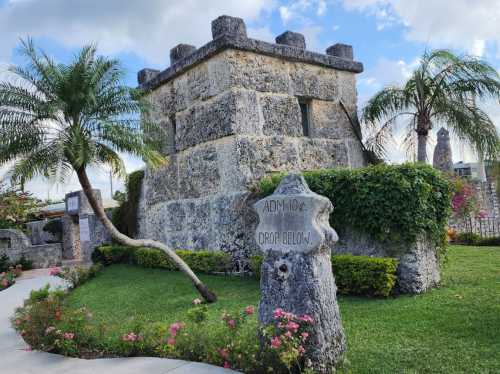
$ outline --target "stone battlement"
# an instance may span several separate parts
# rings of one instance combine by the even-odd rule
[[[199,48],[185,44],[179,44],[170,51],[171,66],[161,72],[157,70],[147,68],[142,70],[138,73],[138,82],[141,88],[145,90],[154,89],[179,75],[203,61],[227,49],[233,49],[256,53],[291,61],[306,63],[349,72],[358,73],[363,71],[362,63],[353,61],[353,51],[352,46],[339,43],[328,47],[325,54],[307,51],[304,35],[298,33],[287,31],[276,38],[276,44],[253,39],[247,37],[244,21],[238,18],[222,16],[212,22],[213,40]],[[236,31],[231,29],[232,24],[241,25]]]

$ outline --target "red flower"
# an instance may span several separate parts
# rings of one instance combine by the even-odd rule
[[[245,313],[248,315],[252,315],[254,312],[254,307],[252,306],[247,306],[245,309]]]
[[[281,341],[279,337],[273,337],[271,340],[271,347],[275,349],[278,349],[281,345]]]

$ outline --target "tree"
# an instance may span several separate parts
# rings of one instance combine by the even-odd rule
[[[31,196],[31,194],[12,187],[8,187],[0,182],[0,229],[5,229],[12,228],[21,230],[25,229],[25,224],[36,209],[41,205],[39,200]]]
[[[170,248],[161,242],[145,239],[133,239],[121,233],[112,223],[93,193],[91,183],[87,174],[87,167],[108,165],[116,176],[125,176],[124,164],[118,153],[123,152],[141,157],[150,167],[159,167],[166,162],[158,151],[164,133],[160,125],[139,118],[141,111],[147,119],[148,107],[138,91],[122,85],[124,72],[118,61],[96,55],[96,49],[93,45],[84,47],[70,64],[55,63],[48,55],[35,49],[32,40],[21,41],[21,51],[28,61],[26,67],[11,67],[10,71],[21,79],[22,84],[0,83],[0,165],[11,164],[10,177],[14,183],[27,181],[38,175],[63,180],[74,171],[93,210],[115,241],[128,246],[157,248],[163,250],[169,257],[191,280],[204,299],[209,302],[215,301],[216,297],[200,280],[183,260]]]
[[[447,127],[459,140],[469,144],[480,154],[491,159],[497,159],[499,140],[495,125],[485,112],[476,105],[476,99],[492,98],[500,100],[500,78],[498,72],[487,63],[476,58],[467,56],[458,56],[448,50],[434,50],[423,55],[418,66],[403,87],[386,87],[374,95],[369,101],[363,111],[363,121],[375,132],[368,142],[371,148],[381,156],[385,156],[385,143],[391,138],[394,126],[398,124],[400,119],[406,118],[408,132],[406,138],[407,145],[416,133],[417,161],[426,162],[427,158],[426,148],[430,130],[437,124]]]

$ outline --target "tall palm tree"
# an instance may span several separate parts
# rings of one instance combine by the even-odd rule
[[[417,161],[426,162],[427,158],[426,148],[430,130],[436,125],[445,126],[461,141],[468,143],[480,154],[492,159],[496,159],[499,145],[499,138],[494,124],[487,114],[476,105],[476,99],[492,98],[496,100],[500,99],[500,78],[498,72],[486,62],[470,56],[459,56],[447,50],[436,50],[424,53],[419,64],[403,87],[386,87],[374,95],[369,101],[363,111],[363,122],[376,131],[367,144],[380,155],[385,155],[385,144],[392,135],[393,128],[404,118],[407,122],[408,140],[416,133]]]
[[[24,182],[38,175],[62,180],[74,171],[94,212],[109,232],[114,240],[127,246],[157,248],[163,250],[168,256],[191,280],[204,299],[209,302],[215,301],[215,297],[177,254],[163,243],[151,240],[133,239],[119,232],[112,223],[94,194],[87,173],[88,166],[108,165],[116,175],[124,175],[124,163],[117,152],[124,152],[141,157],[151,168],[164,164],[165,160],[158,151],[163,134],[160,126],[140,119],[140,112],[147,113],[147,106],[142,100],[138,91],[122,85],[123,71],[118,61],[97,56],[95,46],[84,47],[70,64],[57,64],[46,54],[35,49],[32,40],[21,41],[21,51],[28,61],[27,67],[11,67],[10,71],[20,78],[21,84],[0,82],[0,166],[7,164],[11,165],[10,176],[13,182]]]

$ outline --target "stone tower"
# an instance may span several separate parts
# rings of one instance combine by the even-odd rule
[[[442,127],[437,134],[437,143],[434,151],[433,160],[433,167],[444,172],[453,172],[453,167],[451,147],[450,142],[449,131]]]
[[[323,168],[363,166],[364,161],[359,139],[359,129],[353,128],[341,106],[341,102],[350,116],[356,114],[355,74],[363,70],[362,64],[354,61],[352,46],[336,43],[323,54],[307,51],[304,35],[288,31],[277,37],[275,44],[247,38],[244,20],[222,15],[211,23],[213,40],[199,48],[181,43],[170,51],[171,66],[163,71],[144,69],[138,73],[138,81],[153,106],[152,119],[164,125],[168,133],[164,148],[169,164],[161,170],[146,170],[139,213],[139,236],[157,239],[175,248],[221,250],[233,253],[236,269],[245,263],[245,258],[256,250],[254,235],[257,217],[251,206],[251,187],[269,173]]]

